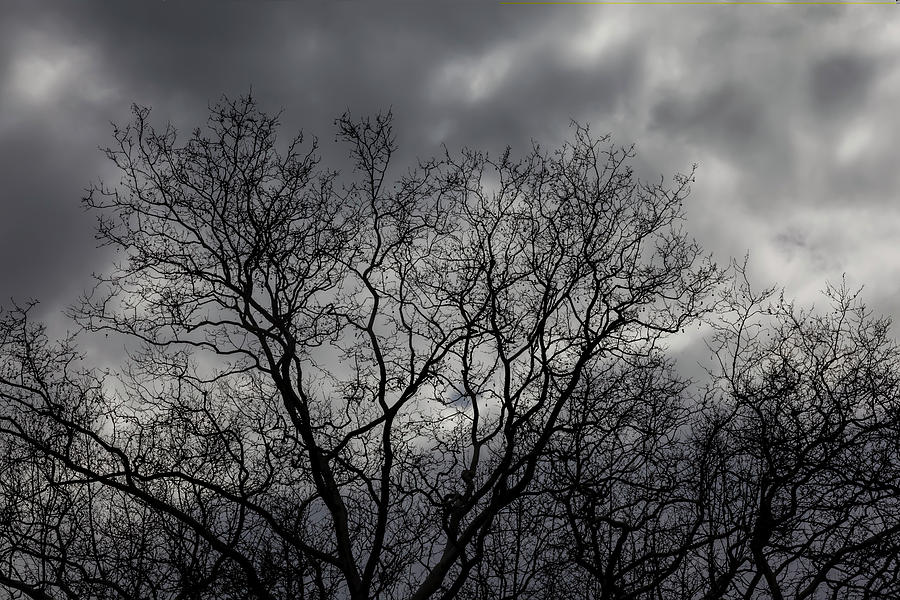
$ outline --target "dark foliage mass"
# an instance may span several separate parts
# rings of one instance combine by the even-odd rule
[[[215,104],[206,125],[183,140],[172,127],[154,128],[142,107],[106,151],[122,181],[95,186],[84,201],[98,216],[98,238],[116,250],[117,261],[69,314],[80,329],[76,337],[55,343],[31,317],[31,305],[11,304],[0,316],[0,590],[6,598],[274,599],[401,598],[543,599],[900,598],[900,356],[884,319],[874,318],[846,288],[829,288],[827,310],[798,309],[771,290],[754,292],[739,265],[719,270],[683,231],[683,204],[692,175],[650,185],[635,180],[624,151],[574,125],[572,140],[550,153],[536,145],[521,159],[466,150],[399,171],[390,162],[396,148],[389,114],[359,121],[345,114],[335,124],[354,166],[344,174],[321,167],[314,140],[277,141],[278,116],[263,113],[250,97]],[[711,358],[706,382],[689,382],[679,375],[665,341],[705,322]],[[78,346],[97,332],[126,350],[118,365],[90,364]]]

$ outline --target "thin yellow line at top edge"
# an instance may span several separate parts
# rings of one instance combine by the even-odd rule
[[[872,0],[773,0],[769,1],[763,0],[734,0],[730,1],[704,0],[607,0],[585,1],[517,1],[500,1],[499,4],[506,5],[732,5],[736,4],[751,5],[897,5],[898,1]]]

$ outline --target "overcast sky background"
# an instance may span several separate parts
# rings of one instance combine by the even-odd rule
[[[100,177],[117,179],[97,148],[112,141],[110,122],[127,123],[131,102],[152,106],[154,117],[188,131],[204,120],[208,103],[223,94],[238,95],[251,88],[265,110],[284,108],[285,136],[301,128],[330,143],[333,119],[348,108],[359,115],[393,107],[402,161],[468,146],[499,152],[507,143],[524,154],[532,138],[552,146],[568,135],[570,119],[590,124],[595,134],[610,133],[618,144],[636,144],[638,173],[649,180],[700,165],[688,208],[688,231],[723,263],[749,251],[755,282],[783,284],[791,295],[808,302],[825,283],[847,273],[851,285],[865,285],[864,297],[874,309],[900,317],[900,6],[670,6],[503,6],[493,1],[321,2],[124,2],[20,0],[0,3],[0,301],[32,297],[41,300],[41,314],[52,320],[91,283],[90,274],[109,266],[109,254],[95,248],[92,218],[78,204],[85,187]]]

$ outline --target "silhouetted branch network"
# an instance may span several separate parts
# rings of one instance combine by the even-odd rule
[[[656,184],[639,183],[628,165],[632,150],[618,150],[577,124],[571,140],[550,153],[535,144],[523,158],[462,150],[398,173],[391,160],[397,150],[390,114],[359,120],[346,113],[335,122],[339,140],[349,149],[353,169],[344,174],[321,167],[315,139],[277,140],[279,120],[245,97],[212,105],[208,122],[182,142],[173,126],[153,127],[148,109],[137,107],[106,153],[122,177],[116,185],[97,184],[83,202],[98,216],[98,238],[116,250],[117,261],[69,314],[83,329],[125,340],[127,351],[118,365],[89,365],[74,339],[51,342],[28,305],[11,305],[0,317],[0,589],[9,598],[309,599],[440,598],[897,598],[900,515],[897,351],[885,320],[873,318],[847,289],[830,289],[831,313],[802,311],[767,290],[755,294],[740,269],[719,270],[681,228],[691,174]],[[664,341],[703,320],[711,324],[712,365],[706,385],[693,385],[678,375]]]

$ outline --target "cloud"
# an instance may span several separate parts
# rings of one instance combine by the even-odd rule
[[[742,89],[734,83],[726,82],[715,89],[707,91],[682,93],[675,91],[666,92],[653,108],[650,127],[663,129],[668,134],[684,138],[696,145],[710,144],[715,148],[731,152],[747,152],[759,147],[759,139],[766,135],[767,125],[761,103],[750,90]],[[741,156],[734,156],[737,161]]]
[[[811,70],[809,89],[813,108],[828,117],[833,117],[849,111],[863,110],[877,72],[877,64],[872,59],[859,54],[842,52],[817,60]]]
[[[15,258],[0,265],[0,296],[37,295],[58,308],[108,259],[92,247],[91,218],[77,207],[83,188],[98,177],[112,174],[96,147],[110,142],[109,121],[127,122],[130,102],[152,105],[156,121],[172,120],[183,132],[204,121],[208,101],[253,89],[264,108],[284,108],[285,136],[301,128],[321,136],[326,163],[340,165],[347,153],[330,145],[333,119],[347,108],[359,115],[393,107],[401,152],[396,158],[401,171],[418,156],[440,153],[440,144],[526,152],[533,137],[550,147],[569,135],[569,119],[591,124],[597,134],[611,133],[616,144],[637,143],[636,171],[649,180],[700,165],[689,208],[688,230],[723,261],[749,250],[760,264],[760,277],[802,290],[817,289],[841,267],[871,276],[870,293],[881,298],[892,285],[871,266],[891,261],[888,247],[900,178],[896,165],[900,96],[900,39],[884,13],[836,7],[794,7],[774,14],[774,7],[644,7],[504,6],[488,3],[429,2],[355,3],[111,3],[87,0],[77,3],[12,1],[0,28],[0,175],[3,179],[0,251]]]

